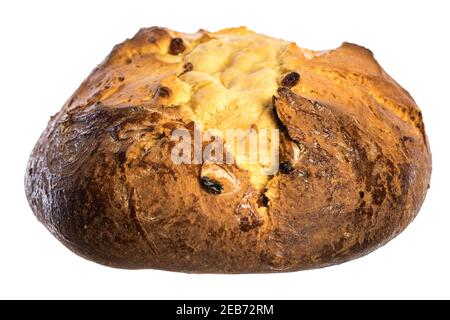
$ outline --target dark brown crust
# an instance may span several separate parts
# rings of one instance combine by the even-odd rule
[[[27,168],[25,182],[28,201],[39,220],[66,246],[83,257],[112,267],[131,268],[151,268],[189,272],[236,273],[292,271],[327,266],[360,257],[382,245],[400,233],[415,217],[425,197],[431,173],[431,158],[419,109],[409,95],[381,70],[367,50],[348,44],[328,54],[289,68],[300,73],[303,87],[281,88],[274,99],[274,107],[283,129],[282,151],[294,147],[301,151],[297,159],[286,157],[290,167],[272,178],[268,186],[279,195],[270,199],[252,187],[247,172],[235,166],[224,165],[216,170],[226,170],[231,180],[239,181],[239,187],[228,181],[220,195],[207,192],[200,183],[202,165],[174,165],[169,158],[173,142],[168,138],[174,128],[192,129],[176,107],[166,108],[162,105],[166,96],[157,94],[163,86],[156,77],[150,86],[137,87],[145,71],[135,67],[144,59],[148,68],[163,68],[167,73],[182,74],[184,65],[164,64],[150,57],[157,46],[170,46],[171,39],[181,35],[158,27],[141,30],[134,38],[115,48],[109,57],[95,70],[58,114],[52,118],[33,151]],[[350,83],[365,95],[353,88],[347,93],[339,92]],[[267,217],[256,209],[260,206],[267,207]],[[343,77],[338,82],[331,70]],[[346,59],[353,58],[351,65]]]
[[[267,248],[278,248],[278,255],[273,257],[274,267],[280,270],[295,270],[299,264],[304,268],[312,268],[339,263],[365,254],[382,245],[401,232],[414,218],[424,199],[430,176],[423,176],[423,172],[429,171],[429,159],[421,137],[404,136],[399,129],[394,133],[383,131],[373,132],[370,124],[372,115],[358,119],[339,109],[302,98],[286,88],[279,91],[280,97],[276,99],[276,109],[280,119],[286,126],[287,133],[293,141],[301,145],[302,154],[290,174],[278,176],[276,182],[280,192],[280,199],[271,203],[272,237],[267,243]]]

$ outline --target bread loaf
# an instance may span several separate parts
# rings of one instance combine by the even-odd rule
[[[344,262],[364,255],[383,245],[401,232],[415,217],[424,200],[429,185],[431,170],[431,156],[420,111],[411,96],[380,67],[369,50],[347,42],[335,50],[315,51],[299,48],[295,43],[276,39],[241,28],[234,28],[212,33],[202,30],[194,34],[186,34],[163,28],[153,27],[140,30],[134,37],[116,46],[106,59],[94,70],[56,115],[50,121],[31,154],[25,180],[27,198],[35,215],[63,244],[81,256],[107,266],[132,269],[147,268],[200,273],[249,273],[293,271],[323,267]],[[279,132],[269,139],[268,149],[278,151],[276,169],[268,173],[267,164],[249,161],[226,143],[230,139],[218,140],[232,162],[195,161],[195,138],[191,141],[193,153],[177,164],[173,157],[178,141],[172,137],[175,131],[194,133],[199,123],[203,134],[210,129],[224,136],[229,128],[261,136],[263,132]],[[243,154],[261,155],[257,153],[244,149]],[[207,141],[200,139],[202,151]]]

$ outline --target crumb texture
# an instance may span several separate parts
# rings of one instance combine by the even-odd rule
[[[285,42],[256,34],[251,33],[247,35],[221,35],[216,39],[200,44],[185,56],[185,60],[195,66],[194,71],[184,74],[181,78],[192,86],[192,94],[190,104],[195,114],[196,119],[204,123],[205,128],[216,128],[223,131],[228,128],[247,129],[254,125],[260,128],[276,128],[277,126],[271,110],[271,100],[278,87],[281,69],[279,57],[286,44]]]

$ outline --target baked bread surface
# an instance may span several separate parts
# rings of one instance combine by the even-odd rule
[[[25,177],[27,198],[37,218],[66,246],[83,257],[112,267],[129,268],[151,268],[188,272],[237,273],[293,271],[327,266],[347,261],[367,254],[399,234],[416,216],[428,190],[431,171],[431,157],[420,111],[411,96],[386,74],[366,48],[347,43],[334,50],[316,52],[298,47],[295,43],[275,39],[240,28],[227,29],[213,33],[202,30],[194,34],[185,34],[157,27],[140,30],[133,38],[115,47],[111,53],[89,76],[50,122],[32,152]],[[204,129],[280,129],[280,170],[272,176],[263,175],[261,166],[238,161],[233,164],[173,164],[170,153],[176,142],[170,138],[174,129],[185,128],[192,131],[194,121],[201,122]]]

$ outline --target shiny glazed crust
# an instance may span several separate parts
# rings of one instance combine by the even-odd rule
[[[228,29],[213,33],[202,30],[195,34],[185,34],[154,27],[140,30],[135,37],[115,47],[111,54],[91,74],[50,122],[32,152],[26,174],[25,183],[28,200],[37,218],[66,246],[81,256],[105,265],[122,268],[152,268],[184,272],[243,273],[297,271],[341,263],[369,253],[399,234],[416,216],[425,197],[431,175],[431,158],[420,111],[411,96],[384,72],[367,49],[347,43],[335,50],[317,52],[300,48],[295,44],[266,37],[274,52],[249,45],[266,39],[243,28]],[[169,137],[175,128],[192,129],[192,121],[200,118],[215,124],[230,120],[228,95],[231,91],[241,101],[250,101],[234,107],[242,122],[279,128],[281,132],[281,161],[285,164],[276,175],[261,180],[253,170],[236,164],[215,166],[211,170],[201,164],[175,165],[169,156],[175,143]],[[225,172],[224,190],[219,194],[210,193],[201,185],[204,172]],[[243,44],[234,46],[219,65],[219,54],[212,45],[218,38],[217,47],[248,36]],[[247,96],[250,89],[235,81],[247,76],[246,82],[256,94]],[[298,81],[283,80],[293,71],[301,76]],[[208,109],[211,104],[215,107],[225,100],[223,109]],[[207,57],[201,56],[197,48],[203,48]],[[198,95],[201,88],[211,90]],[[253,118],[248,114],[263,114]],[[236,60],[240,66],[232,68]]]

